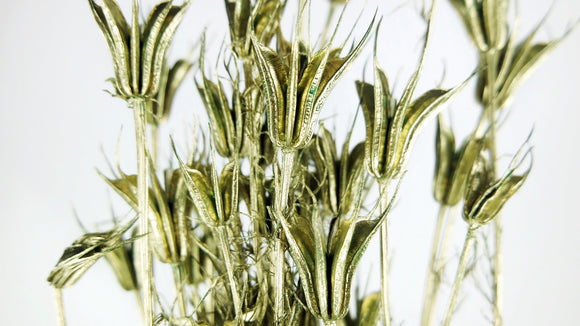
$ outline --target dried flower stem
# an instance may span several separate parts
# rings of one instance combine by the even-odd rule
[[[441,268],[440,264],[441,260],[439,256],[442,248],[442,235],[444,228],[446,217],[450,207],[446,205],[441,205],[438,216],[432,246],[430,265],[427,277],[424,302],[421,325],[427,326],[432,324],[433,310],[435,306],[441,277]]]
[[[497,175],[496,125],[495,118],[497,109],[496,100],[497,93],[496,78],[497,55],[497,51],[491,50],[486,53],[487,65],[488,94],[487,104],[484,110],[487,116],[490,126],[488,138],[488,144],[491,157],[491,164],[493,175]],[[502,246],[501,241],[502,232],[501,219],[501,213],[494,218],[495,238],[495,252],[493,258],[493,304],[494,326],[502,326],[502,320],[503,284],[502,267],[503,263],[501,250]]]
[[[277,190],[275,198],[276,203],[275,208],[278,219],[289,211],[288,203],[290,190],[291,179],[297,151],[292,149],[288,150],[280,149],[281,156],[281,172],[276,183]],[[274,255],[275,263],[275,319],[277,324],[280,324],[284,313],[284,266],[285,264],[284,249],[281,238],[282,234],[279,221],[276,230]]]
[[[153,320],[154,307],[153,302],[152,274],[152,258],[151,251],[149,247],[149,233],[148,210],[149,194],[148,190],[149,164],[147,157],[146,116],[147,101],[142,98],[136,97],[131,99],[130,104],[134,112],[137,152],[137,167],[138,171],[137,186],[138,190],[139,229],[142,236],[137,240],[137,244],[139,261],[138,272],[141,288],[144,306],[144,325],[151,325]]]
[[[54,287],[55,304],[57,313],[58,326],[66,326],[66,322],[63,304],[62,291],[62,289]]]
[[[172,266],[173,275],[174,279],[175,290],[176,290],[177,303],[179,307],[181,315],[178,317],[183,317],[187,316],[185,296],[183,290],[183,270],[181,264],[177,264]]]
[[[234,276],[234,269],[233,262],[228,241],[227,229],[223,226],[216,227],[216,233],[219,243],[220,250],[221,250],[226,267],[227,276],[235,311],[236,317],[236,325],[241,325],[242,309],[242,302],[238,290],[237,286],[237,282]]]
[[[388,218],[385,218],[380,230],[381,242],[381,295],[384,323],[385,326],[390,326],[391,324],[390,304],[389,295],[389,268],[388,245]],[[388,207],[388,180],[379,180],[380,202],[380,209],[382,211]]]
[[[475,239],[475,232],[478,228],[474,226],[469,226],[466,236],[462,251],[451,294],[447,308],[444,321],[442,326],[449,326],[453,315],[461,284],[464,278],[468,263],[469,256],[472,245]]]

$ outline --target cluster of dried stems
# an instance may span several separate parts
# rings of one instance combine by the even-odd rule
[[[331,1],[327,26],[314,47],[310,45],[306,23],[309,13],[309,0],[300,0],[292,35],[283,35],[280,26],[286,0],[225,0],[231,40],[223,58],[227,83],[206,74],[205,41],[201,44],[198,61],[183,59],[170,65],[164,56],[190,1],[175,6],[170,0],[157,3],[144,24],[139,23],[139,2],[134,0],[131,21],[127,21],[114,0],[88,1],[111,52],[115,75],[112,79],[116,96],[126,101],[134,113],[138,171],[129,175],[118,169],[102,179],[135,211],[132,219],[117,223],[108,232],[87,232],[66,249],[47,279],[56,290],[60,324],[65,325],[61,289],[72,285],[102,256],[109,262],[122,287],[137,294],[145,325],[371,325],[392,323],[389,305],[388,219],[413,144],[424,124],[438,116],[434,195],[440,206],[427,278],[421,326],[433,325],[447,250],[453,209],[462,204],[467,233],[442,324],[450,325],[462,281],[469,267],[470,251],[482,226],[493,222],[492,286],[493,324],[502,325],[501,225],[498,213],[511,196],[521,187],[529,172],[531,153],[524,145],[505,172],[498,171],[495,146],[498,116],[525,75],[558,42],[537,43],[533,41],[537,28],[520,42],[507,20],[509,0],[451,0],[479,54],[479,65],[465,82],[449,89],[434,88],[417,97],[414,93],[424,63],[436,0],[431,5],[421,59],[399,98],[393,95],[375,47],[381,26],[374,17],[350,48],[335,40],[336,32],[329,27],[334,12],[347,1]],[[178,166],[163,164],[157,160],[157,128],[168,119],[175,92],[195,63],[200,67],[194,78],[210,122],[208,136],[194,139],[193,148],[186,158],[179,155],[171,143]],[[374,80],[355,82],[366,127],[366,138],[357,144],[350,134],[340,143],[319,121],[319,114],[329,93],[375,34]],[[446,104],[472,79],[477,79],[477,98],[482,108],[476,128],[458,147],[453,132],[440,114]],[[369,241],[378,231],[381,244],[381,291],[354,298],[355,304],[351,303],[352,277]],[[176,298],[172,306],[162,306],[156,293],[154,265],[169,264],[173,270]]]

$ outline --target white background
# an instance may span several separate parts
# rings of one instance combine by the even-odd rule
[[[74,206],[86,227],[96,229],[111,218],[110,204],[114,196],[94,172],[94,167],[107,169],[100,147],[112,161],[119,133],[123,126],[120,147],[122,167],[127,171],[134,171],[132,114],[122,102],[101,91],[111,86],[104,81],[113,75],[109,52],[86,1],[4,1],[0,2],[0,235],[0,325],[56,325],[51,288],[47,284],[46,277],[65,247],[82,233],[72,214]],[[578,148],[580,109],[577,104],[580,48],[580,33],[576,30],[544,61],[517,92],[507,121],[498,135],[501,162],[506,164],[533,127],[534,161],[533,171],[523,188],[505,208],[505,325],[576,325],[580,320],[580,242]],[[437,207],[432,198],[433,146],[434,124],[430,123],[416,145],[397,205],[391,216],[392,270],[392,302],[395,325],[416,325],[419,321],[428,253]],[[133,294],[123,292],[106,263],[98,262],[73,288],[63,291],[69,325],[138,325],[140,321]],[[425,25],[418,14],[418,4],[412,1],[386,1],[379,5],[379,15],[385,15],[379,41],[379,59],[399,94],[417,61]],[[437,11],[432,45],[419,88],[421,92],[442,82],[444,87],[450,87],[465,79],[476,66],[475,54],[456,15],[446,1],[442,1]],[[209,51],[215,51],[226,36],[223,2],[195,0],[185,18],[170,56],[176,58],[186,54],[204,27],[208,27]],[[362,75],[362,66],[371,56],[367,50],[330,97],[320,118],[327,118],[326,127],[343,132],[353,117],[357,101],[352,81]],[[206,121],[190,76],[189,76],[176,103],[175,114],[163,135],[173,134],[185,149],[194,114],[202,121]],[[573,0],[559,0],[536,38],[542,40],[560,36],[580,15],[580,2]],[[473,285],[474,278],[468,277],[455,325],[487,325],[484,318],[491,311]],[[472,87],[465,90],[450,107],[455,128],[466,133],[479,110],[472,100]],[[518,2],[521,35],[527,33],[544,15],[550,5],[549,1],[527,0]],[[356,276],[361,284],[369,283],[369,289],[378,289],[378,250],[374,247],[367,252]],[[458,218],[449,267],[454,268],[465,226]],[[312,24],[313,34],[318,32],[326,1],[314,1]],[[360,36],[378,2],[370,0],[355,35]],[[347,30],[361,8],[362,1],[353,1],[342,30]],[[288,32],[295,11],[291,5],[284,21]],[[146,1],[141,11],[146,13],[152,8],[152,1]],[[129,0],[120,2],[127,13],[130,5]],[[163,149],[162,158],[169,158],[168,150]],[[446,277],[444,287],[448,288],[450,279]],[[121,217],[127,210],[117,209]],[[359,128],[358,141],[364,136]]]

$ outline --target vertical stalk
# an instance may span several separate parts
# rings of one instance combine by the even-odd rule
[[[457,271],[447,309],[443,326],[449,326],[454,312],[456,302],[458,297],[461,284],[464,278],[467,267],[471,247],[475,239],[475,233],[476,227],[470,225],[467,232],[466,237],[459,262]]]
[[[292,172],[297,151],[293,149],[288,150],[284,149],[280,149],[281,157],[281,172],[276,175],[277,179],[276,181],[275,210],[279,220],[287,213],[289,209],[288,205]],[[282,239],[283,234],[280,225],[280,220],[276,224],[275,250],[274,254],[275,258],[275,316],[276,324],[280,324],[284,313],[284,266],[285,260]]]
[[[217,234],[221,253],[225,262],[228,279],[236,316],[236,325],[242,325],[242,303],[239,294],[236,280],[234,276],[234,272],[233,261],[231,256],[229,243],[227,241],[227,229],[223,226],[219,226],[215,229]]]
[[[62,289],[54,287],[55,304],[57,313],[57,317],[58,325],[61,326],[66,326],[66,321],[65,317],[64,310],[62,295]]]
[[[439,287],[441,275],[439,254],[442,246],[441,243],[441,238],[444,228],[443,228],[446,215],[448,211],[448,205],[441,204],[436,224],[435,232],[432,245],[431,257],[429,271],[427,277],[424,302],[421,325],[426,326],[430,325],[432,321],[433,309],[436,303],[438,289]]]
[[[175,289],[176,291],[177,301],[180,311],[180,316],[178,317],[183,317],[187,316],[186,306],[186,302],[185,297],[183,291],[183,268],[181,263],[176,265],[172,265],[172,269],[173,273]]]
[[[487,65],[487,72],[488,88],[486,106],[484,109],[490,125],[488,139],[488,143],[491,159],[492,170],[495,178],[497,172],[496,162],[497,158],[496,139],[496,128],[495,117],[497,109],[496,99],[497,93],[496,81],[497,51],[492,49],[485,53]],[[493,295],[493,304],[494,326],[502,326],[503,281],[503,277],[502,236],[501,214],[498,214],[494,220],[495,252],[493,258],[493,287],[492,291]]]
[[[388,245],[388,218],[385,218],[380,230],[381,242],[381,299],[385,326],[390,326],[391,324],[390,304],[389,295],[389,268]],[[388,186],[388,180],[379,180],[380,204],[381,212],[387,208],[388,204],[388,198],[387,194]]]
[[[146,115],[146,99],[136,97],[131,99],[130,105],[133,107],[134,115],[136,137],[137,155],[137,163],[138,175],[137,180],[139,227],[140,232],[142,236],[137,240],[138,244],[138,249],[139,263],[138,274],[141,286],[144,305],[144,324],[148,326],[152,325],[154,308],[153,301],[152,276],[152,257],[149,245],[148,201],[149,201],[148,195],[149,162],[147,158]]]

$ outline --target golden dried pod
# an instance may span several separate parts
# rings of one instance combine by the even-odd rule
[[[74,285],[91,266],[99,259],[109,253],[123,246],[125,242],[122,237],[125,232],[134,224],[137,219],[135,218],[123,225],[117,225],[107,232],[95,233],[87,233],[77,239],[68,247],[64,251],[58,262],[48,276],[47,281],[53,286],[60,289]]]
[[[378,230],[392,207],[392,199],[380,216],[373,219],[358,216],[356,211],[352,217],[340,217],[333,221],[328,235],[324,230],[324,223],[315,204],[310,212],[311,216],[304,216],[293,212],[288,218],[280,216],[281,224],[288,242],[288,249],[299,273],[308,309],[314,316],[325,321],[335,321],[341,319],[347,314],[350,302],[351,286],[352,279],[358,263],[372,237]]]
[[[455,140],[453,132],[444,122],[441,113],[438,117],[436,144],[436,161],[434,183],[434,198],[443,205],[454,206],[463,198],[468,177],[476,160],[478,159],[485,144],[485,139],[471,136],[466,140],[459,150],[455,150]]]
[[[148,123],[158,125],[168,119],[171,109],[174,97],[177,90],[181,85],[187,74],[193,65],[193,64],[186,60],[180,59],[170,68],[165,64],[162,70],[162,74],[159,91],[155,96],[155,100],[151,102],[151,111],[148,117]]]
[[[509,0],[450,0],[462,19],[470,37],[480,51],[484,52],[492,50],[499,50],[504,46],[507,40],[509,27],[507,22],[507,18],[509,7]]]
[[[374,22],[374,18],[363,37],[345,57],[339,57],[330,47],[333,38],[319,50],[313,53],[303,44],[306,44],[299,33],[302,29],[304,18],[304,13],[308,0],[299,11],[289,55],[280,54],[264,45],[254,36],[252,42],[259,72],[262,82],[264,95],[267,100],[266,108],[269,133],[273,143],[279,148],[298,149],[305,147],[310,141],[317,126],[319,113],[328,95],[336,83],[348,68],[361,51],[369,35]]]
[[[376,52],[378,29],[375,38],[374,67],[374,85],[365,82],[357,81],[356,86],[365,119],[366,132],[365,145],[365,160],[368,172],[378,179],[390,179],[399,177],[404,170],[413,145],[420,131],[426,122],[443,110],[443,105],[462,89],[466,85],[467,81],[449,90],[435,89],[428,91],[412,102],[412,99],[424,61],[429,35],[428,31],[419,64],[409,81],[400,100],[397,102],[390,93],[387,76],[379,66]]]
[[[112,56],[115,73],[115,88],[118,95],[124,98],[139,97],[153,97],[159,89],[163,66],[165,62],[165,55],[175,32],[191,0],[187,0],[180,6],[173,6],[171,1],[164,1],[157,4],[150,14],[143,27],[138,23],[139,8],[137,0],[133,0],[132,19],[131,26],[127,22],[115,0],[102,0],[102,7],[94,0],[89,0],[89,4],[96,20],[107,41]]]
[[[463,218],[471,225],[483,225],[489,223],[501,210],[507,202],[522,186],[530,171],[532,165],[520,175],[515,174],[516,170],[525,158],[531,152],[526,152],[521,159],[517,154],[504,176],[498,180],[495,180],[489,163],[485,157],[480,156],[474,165],[468,180],[463,213]]]
[[[217,84],[206,78],[204,70],[205,38],[204,36],[202,43],[199,60],[201,69],[202,83],[195,82],[209,117],[211,133],[217,152],[224,157],[232,157],[241,153],[243,142],[243,136],[244,120],[242,114],[242,95],[232,81],[234,90],[232,104],[233,109],[230,108],[222,83],[218,80]]]
[[[542,24],[539,24],[524,40],[519,43],[516,42],[516,33],[513,32],[506,45],[498,51],[498,60],[495,60],[495,66],[488,66],[492,64],[487,61],[485,56],[481,57],[481,65],[487,69],[494,69],[496,77],[495,84],[495,90],[491,90],[488,84],[488,75],[486,72],[479,74],[477,89],[477,99],[486,106],[490,96],[488,92],[496,92],[492,95],[494,103],[497,108],[501,108],[509,104],[511,98],[519,86],[527,77],[534,68],[559,44],[562,38],[553,41],[536,43],[532,42],[535,36]]]
[[[175,173],[167,172],[165,185],[162,185],[156,174],[152,163],[151,168],[151,182],[149,190],[149,207],[150,241],[154,252],[160,261],[173,264],[183,261],[187,255],[187,234],[191,228],[187,215],[191,204],[187,202],[187,191],[182,184],[184,181],[177,179]],[[106,177],[99,172],[101,176],[125,201],[134,211],[138,213],[137,186],[137,176],[125,174],[119,170],[120,176],[112,179]]]

